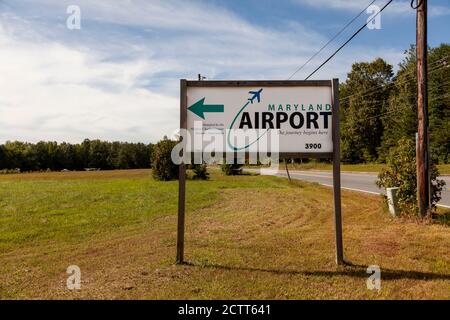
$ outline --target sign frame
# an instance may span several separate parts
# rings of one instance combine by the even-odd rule
[[[339,98],[339,80],[335,78],[331,80],[266,80],[262,81],[258,80],[220,81],[195,81],[183,79],[180,80],[180,129],[187,129],[187,91],[188,87],[331,87],[332,119],[332,136],[333,152],[327,152],[309,153],[301,152],[283,152],[279,153],[279,159],[294,158],[309,158],[332,159],[333,167],[333,193],[336,263],[340,265],[344,264],[343,251],[341,206],[340,141]],[[183,160],[179,167],[178,210],[176,264],[184,264],[184,242],[185,224],[186,166]]]

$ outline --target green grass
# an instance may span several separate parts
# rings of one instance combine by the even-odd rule
[[[187,181],[186,226],[186,265],[174,265],[178,182],[160,182],[152,180],[149,169],[121,171],[19,174],[0,176],[0,298],[89,299],[305,299],[330,298],[334,299],[437,298],[449,299],[450,271],[448,211],[441,211],[436,223],[426,223],[408,219],[391,219],[385,211],[380,197],[344,191],[342,201],[346,267],[336,267],[334,263],[332,204],[331,189],[317,185],[299,182],[288,183],[286,179],[251,175],[227,177],[212,169],[210,181]],[[382,270],[382,290],[378,292],[366,289],[366,266],[378,264]],[[82,273],[82,290],[73,292],[66,288],[66,268],[73,264],[80,266]]]
[[[443,164],[441,165],[437,165],[438,169],[441,175],[442,174],[448,174],[446,175],[450,174],[450,164]]]
[[[386,167],[386,164],[372,163],[365,164],[341,164],[341,171],[358,172],[372,172],[377,173],[381,171],[382,169]],[[298,164],[289,164],[289,168],[296,170],[324,170],[328,171],[332,170],[332,163],[314,162],[308,162],[310,163]],[[450,174],[450,164],[443,164],[441,165],[437,165],[440,174]],[[284,163],[280,165],[284,167]]]
[[[122,229],[139,227],[151,218],[177,213],[178,183],[174,181],[161,183],[150,178],[150,171],[136,170],[141,176],[127,176],[127,171],[123,171],[122,175],[114,176],[114,172],[103,172],[99,174],[77,173],[30,174],[4,176],[0,177],[0,252],[14,247],[38,241],[62,241],[66,243],[74,243],[95,235]],[[231,178],[226,181],[220,180],[192,182],[188,180],[188,185],[195,183],[195,189],[187,188],[187,206],[194,210],[208,206],[217,201],[218,195],[217,190],[225,188],[272,187],[276,184],[268,180],[261,181],[254,177],[248,177],[245,182]]]
[[[382,171],[380,170],[386,166],[383,164],[341,164],[341,171],[366,172],[377,172]],[[332,163],[309,162],[304,164],[290,164],[290,168],[297,170],[332,170]]]

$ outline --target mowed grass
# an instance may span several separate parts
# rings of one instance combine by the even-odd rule
[[[365,164],[341,164],[341,171],[358,172],[372,172],[376,173],[380,172],[384,168],[386,168],[386,164],[374,163],[369,163]],[[297,164],[297,163],[293,164],[289,164],[289,169],[300,170],[319,170],[332,171],[332,163],[314,162],[308,162],[310,163]],[[450,174],[450,164],[441,164],[436,166],[441,174],[446,174],[446,175]],[[284,168],[284,164],[281,164],[280,167]]]
[[[177,198],[178,182],[160,182],[152,180],[149,170],[49,173],[10,175],[0,176],[0,298],[99,299],[384,299],[401,299],[450,298],[450,232],[448,224],[426,223],[411,220],[393,219],[384,211],[381,197],[343,191],[343,223],[346,266],[337,267],[334,262],[334,239],[331,189],[317,185],[298,182],[289,183],[283,178],[250,175],[226,177],[213,169],[210,181],[187,181],[185,265],[175,265]],[[66,270],[69,265],[77,265],[81,268],[82,286],[78,292],[66,289]],[[367,265],[380,265],[382,279],[381,290],[367,290]]]

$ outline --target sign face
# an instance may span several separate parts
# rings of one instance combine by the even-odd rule
[[[174,163],[179,164],[179,191],[176,262],[182,264],[184,260],[185,205],[186,191],[186,167],[194,157],[194,164],[213,163],[216,157],[228,164],[235,163],[244,160],[251,164],[255,164],[270,157],[270,165],[278,168],[279,158],[296,157],[310,157],[331,158],[333,162],[333,193],[336,252],[336,263],[340,265],[344,264],[341,215],[340,158],[339,101],[339,80],[277,81],[190,81],[183,79],[180,82],[180,131],[179,142],[172,150],[171,156]],[[256,145],[256,152],[258,157],[254,157]]]
[[[272,82],[242,82],[242,85],[235,82],[214,85],[214,81],[210,82],[204,81],[186,87],[187,103],[186,128],[189,134],[196,139],[205,138],[202,147],[209,141],[208,135],[221,136],[224,144],[218,144],[217,152],[242,152],[249,151],[267,135],[273,135],[278,142],[280,153],[333,153],[332,132],[332,90],[331,81],[296,81]],[[240,135],[247,135],[246,139],[240,139]],[[188,153],[194,151],[187,146]]]

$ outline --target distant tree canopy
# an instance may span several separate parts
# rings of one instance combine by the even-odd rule
[[[341,96],[342,130],[342,160],[353,163],[362,162],[371,162],[377,160],[378,156],[377,150],[381,143],[381,139],[383,132],[383,125],[380,115],[387,111],[388,100],[390,93],[390,85],[393,75],[392,66],[379,58],[370,63],[364,62],[353,64],[351,72],[348,75],[347,81],[342,86],[340,96]]]
[[[27,143],[16,141],[11,142],[9,141],[0,146],[0,169],[13,169],[18,168],[22,171],[59,170],[65,169],[72,170],[83,170],[84,168],[117,169],[150,168],[151,162],[152,144],[117,142],[109,142],[98,140],[90,140],[86,139],[81,144],[77,144],[50,142]]]
[[[381,59],[377,59],[372,62],[354,63],[346,81],[340,87],[341,113],[342,161],[351,163],[370,162],[374,161],[385,162],[390,149],[395,146],[399,140],[404,138],[415,139],[415,134],[417,130],[416,67],[415,49],[413,45],[405,54],[405,59],[400,63],[398,73],[393,76],[392,67]],[[450,45],[443,44],[438,47],[429,49],[428,75],[428,103],[429,113],[430,147],[431,156],[436,163],[450,163],[450,155]]]
[[[405,53],[405,59],[400,63],[398,72],[394,75],[392,66],[380,58],[370,62],[360,62],[353,64],[347,79],[340,87],[342,161],[351,163],[372,162],[385,162],[391,148],[397,146],[399,139],[415,139],[417,127],[416,70],[415,48],[411,46]],[[156,158],[152,156],[153,144],[113,142],[86,139],[80,144],[49,142],[27,143],[16,141],[0,145],[0,169],[12,169],[19,168],[23,171],[56,170],[81,170],[85,168],[116,169],[149,168]],[[428,101],[431,156],[435,163],[450,163],[450,45],[443,44],[438,47],[429,49]],[[158,160],[170,144],[166,135],[158,147]]]

